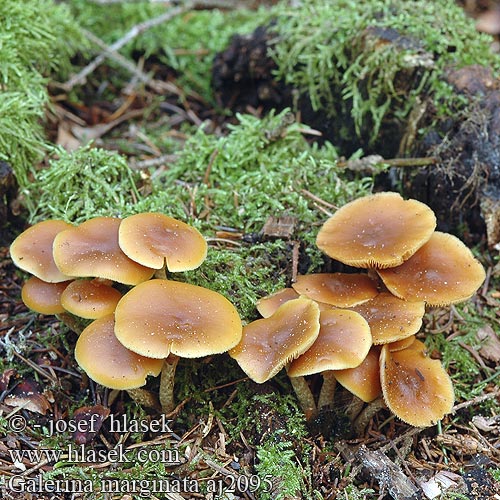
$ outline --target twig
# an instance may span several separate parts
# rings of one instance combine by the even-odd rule
[[[375,164],[382,165],[388,165],[394,167],[422,167],[436,164],[438,162],[438,158],[434,157],[421,157],[417,158],[402,158],[386,159],[382,159]],[[349,161],[342,161],[337,163],[337,167],[344,168],[349,166],[351,162]]]
[[[458,411],[467,407],[475,405],[487,400],[496,398],[500,393],[500,390],[497,390],[497,391],[476,397],[471,400],[467,401],[464,402],[454,406],[451,413],[454,414]]]
[[[110,54],[115,53],[128,43],[138,36],[142,33],[156,26],[166,22],[173,18],[190,10],[195,6],[195,2],[187,2],[182,6],[174,7],[158,17],[147,20],[132,27],[125,35],[110,46],[77,74],[73,76],[70,80],[63,85],[63,88],[69,92],[74,86],[84,82],[87,76],[93,72]]]

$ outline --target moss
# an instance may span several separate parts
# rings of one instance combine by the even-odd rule
[[[101,216],[120,216],[139,200],[140,196],[135,186],[140,174],[132,172],[123,156],[98,148],[93,148],[89,145],[71,153],[61,148],[54,149],[54,157],[47,168],[38,173],[35,181],[25,191],[25,202],[30,210],[32,223],[51,218],[64,220],[71,223],[80,223],[92,217]]]
[[[394,2],[390,0],[375,0],[368,2],[357,2],[353,0],[340,0],[329,2],[315,0],[302,3],[297,9],[289,10],[284,3],[278,8],[276,28],[280,36],[272,52],[279,68],[277,76],[309,95],[314,110],[321,109],[331,116],[353,116],[358,135],[363,130],[373,142],[385,117],[392,116],[400,120],[406,119],[423,90],[443,100],[439,104],[441,113],[449,112],[450,106],[456,105],[456,98],[442,79],[444,70],[448,65],[459,67],[471,64],[482,64],[499,71],[500,58],[489,51],[490,37],[476,32],[473,21],[467,18],[460,6],[446,0],[431,2],[420,0],[408,2]],[[367,32],[367,28],[394,30],[402,36],[398,40],[399,50],[395,50],[393,43],[370,42]],[[397,76],[413,68],[418,68],[412,87],[403,92],[397,89]],[[424,62],[423,53],[429,54],[431,66]]]
[[[186,93],[194,91],[202,95],[206,99],[212,102],[213,98],[210,86],[210,69],[214,55],[224,48],[234,33],[247,33],[269,20],[270,12],[264,9],[253,11],[241,8],[224,12],[216,9],[193,11],[172,18],[169,22],[144,32],[122,49],[127,56],[142,54],[147,58],[153,57],[174,70],[179,74],[178,86]],[[144,1],[116,4],[100,5],[88,0],[70,0],[69,4],[81,25],[85,27],[110,44],[121,38],[132,26],[160,15],[166,11],[166,7]],[[113,21],[112,26],[108,23],[111,17]]]
[[[40,160],[47,145],[41,124],[48,98],[46,77],[53,72],[65,73],[70,66],[70,56],[80,47],[84,45],[77,26],[65,6],[57,5],[51,0],[28,0],[22,3],[15,0],[5,0],[0,3],[0,20],[2,27],[0,31],[0,45],[2,52],[0,65],[0,159],[10,163],[21,186],[28,185],[28,173],[33,171],[33,165]]]

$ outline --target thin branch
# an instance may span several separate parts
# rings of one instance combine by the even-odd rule
[[[147,20],[132,27],[125,35],[110,46],[77,74],[73,76],[70,80],[62,86],[67,91],[71,90],[74,86],[83,83],[88,75],[92,73],[111,53],[115,53],[132,40],[144,32],[154,27],[166,22],[179,15],[193,9],[196,4],[193,2],[188,2],[182,6],[174,7],[158,17]]]

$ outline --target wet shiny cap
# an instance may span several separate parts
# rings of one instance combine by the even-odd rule
[[[380,357],[381,382],[384,399],[388,407],[395,415],[408,424],[418,427],[425,427],[433,425],[445,415],[451,411],[454,403],[454,393],[452,383],[450,378],[439,360],[431,359],[427,354],[425,345],[416,339],[410,346],[403,350],[391,351],[389,345],[383,346]]]
[[[76,227],[61,232],[54,238],[53,254],[56,265],[64,273],[76,277],[98,277],[129,285],[135,285],[149,279],[154,273],[153,269],[143,266],[127,257],[118,245],[118,233],[121,220],[117,218],[105,217],[97,217],[87,221]]]
[[[221,294],[205,288],[185,283],[160,279],[154,279],[137,285],[121,298],[117,306],[115,314],[116,322],[115,329],[116,335],[120,342],[128,348],[142,355],[157,358],[165,358],[171,353],[181,357],[193,358],[222,353],[235,346],[241,340],[242,326],[240,317],[234,306]]]
[[[398,193],[383,192],[357,199],[341,207],[321,228],[317,237],[317,246],[330,257],[351,266],[366,268],[370,267],[384,268],[397,266],[414,254],[430,237],[436,226],[436,218],[432,210],[426,205],[416,200],[404,200]]]
[[[440,306],[452,304],[466,300],[472,296],[482,284],[485,278],[485,272],[483,267],[464,243],[451,234],[435,232],[427,243],[409,259],[401,265],[390,269],[378,270],[379,275],[391,293],[405,300],[412,301],[423,301],[432,306]]]
[[[258,383],[262,383],[268,380],[278,373],[286,364],[307,351],[318,337],[320,325],[319,320],[319,308],[317,304],[308,298],[300,298],[288,301],[282,305],[269,317],[251,322],[243,328],[243,336],[240,343],[228,353],[236,360],[244,372],[253,380]]]
[[[129,258],[145,266],[156,269],[164,268],[166,262],[167,269],[172,272],[188,271],[199,267],[207,256],[207,243],[199,231],[190,225],[160,213],[141,213],[126,218],[121,222],[119,230],[119,243],[121,248]]]
[[[73,227],[72,225],[60,220],[48,220],[33,225],[18,236],[11,245],[10,249],[10,253],[12,260],[16,266],[46,282],[53,283],[66,281],[71,279],[71,275],[67,275],[59,270],[54,261],[52,252],[54,239],[60,232]]]
[[[310,375],[329,370],[336,370],[356,367],[364,360],[369,351],[372,344],[372,340],[368,324],[364,318],[354,311],[339,309],[321,310],[320,317],[320,329],[318,337],[309,349],[303,354],[291,362],[287,371],[289,376],[293,377]]]
[[[69,284],[61,295],[61,303],[65,310],[79,317],[89,319],[96,319],[113,313],[119,300],[123,296],[120,292],[107,284],[101,283],[97,280],[92,280],[78,279]]]
[[[318,274],[301,275],[297,277],[297,281],[292,284],[293,289],[298,293],[318,302],[327,304],[342,308],[348,308],[364,302],[376,296],[378,293],[376,282],[369,278],[367,274],[327,273],[316,273]]]
[[[114,315],[110,314],[94,321],[82,332],[77,341],[75,348],[75,358],[80,366],[89,376],[94,381],[106,387],[121,390],[137,388],[145,385],[147,375],[158,376],[165,360],[148,358],[137,354],[124,347],[117,339],[114,332]]]

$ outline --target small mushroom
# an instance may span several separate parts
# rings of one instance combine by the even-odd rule
[[[153,279],[136,286],[123,296],[116,307],[115,316],[115,334],[119,341],[127,348],[141,355],[160,359],[167,358],[163,366],[160,387],[160,401],[165,412],[173,410],[173,379],[178,357],[196,358],[225,352],[238,344],[242,335],[241,319],[233,305],[219,293],[195,285],[162,279]]]
[[[273,377],[286,365],[309,349],[318,336],[320,327],[319,320],[319,307],[315,302],[303,297],[284,302],[271,316],[251,322],[243,328],[243,336],[238,345],[229,351],[230,356],[236,360],[244,372],[253,380],[258,383],[263,383]],[[315,410],[314,398],[307,384],[302,377],[293,378],[289,377],[301,405],[307,415]]]
[[[65,310],[61,303],[61,296],[64,291],[71,282],[69,281],[53,283],[48,283],[34,276],[25,281],[21,291],[21,297],[25,305],[31,309],[39,313],[49,315],[64,314]]]
[[[377,284],[366,274],[328,273],[316,273],[318,274],[301,275],[297,277],[297,281],[292,284],[293,289],[298,293],[316,301],[317,302],[329,304],[341,308],[348,308],[367,301],[378,294]]]
[[[428,206],[416,200],[404,200],[398,193],[383,192],[357,199],[341,207],[322,227],[317,236],[317,246],[325,253],[336,260],[355,267],[370,268],[384,268],[397,266],[414,254],[431,236],[436,226],[436,217]]]
[[[394,342],[413,335],[418,332],[422,324],[422,319],[425,313],[425,303],[421,301],[409,302],[401,299],[387,292],[382,292],[368,301],[351,308],[366,319],[370,327],[374,344],[384,344]]]
[[[54,238],[62,231],[74,227],[62,220],[48,220],[36,224],[32,226],[19,235],[10,246],[10,253],[12,260],[17,267],[32,274],[45,282],[52,283],[62,282],[70,280],[72,276],[61,272],[56,265],[54,261],[52,251]]]
[[[54,240],[53,255],[57,267],[65,274],[76,277],[96,277],[103,278],[129,285],[135,285],[149,279],[155,273],[153,269],[143,266],[127,257],[120,248],[118,242],[118,233],[121,220],[117,218],[107,217],[97,217],[87,221],[76,227],[71,228],[58,233]]]
[[[89,376],[94,381],[108,388],[122,390],[134,389],[145,385],[147,375],[157,376],[160,372],[163,364],[163,359],[154,359],[142,356],[124,347],[117,339],[114,332],[114,315],[110,314],[94,321],[84,329],[77,341],[75,348],[75,358],[79,365]]]
[[[420,248],[412,257],[402,264],[396,267],[377,271],[384,283],[391,293],[405,300],[412,301],[425,301],[428,305],[435,306],[448,305],[466,300],[474,294],[485,279],[485,272],[483,267],[468,248],[456,237],[448,233],[435,232],[427,243]]]
[[[366,357],[372,344],[372,340],[368,323],[363,317],[354,311],[339,309],[321,310],[319,321],[320,321],[320,328],[318,336],[310,348],[304,353],[291,362],[287,370],[289,378],[302,377],[318,373],[323,373],[323,384],[320,394],[318,404],[319,409],[332,404],[336,380],[331,370],[339,370],[356,367],[361,364]]]
[[[428,356],[425,345],[416,339],[408,348],[392,352],[389,345],[383,345],[380,357],[380,367],[381,383],[384,399],[388,407],[395,415],[408,424],[418,427],[425,427],[433,425],[446,414],[451,412],[454,402],[454,393],[451,380],[440,361],[432,359]]]
[[[172,272],[188,271],[199,267],[206,258],[207,250],[207,243],[198,230],[185,223],[160,213],[140,213],[126,218],[121,222],[119,230],[119,243],[121,248],[128,257],[146,267],[157,269],[161,269],[165,267]]]
[[[120,292],[108,284],[103,283],[96,279],[92,280],[78,279],[69,284],[61,295],[61,303],[65,310],[79,317],[89,319],[96,319],[113,313],[119,300],[123,297]]]

